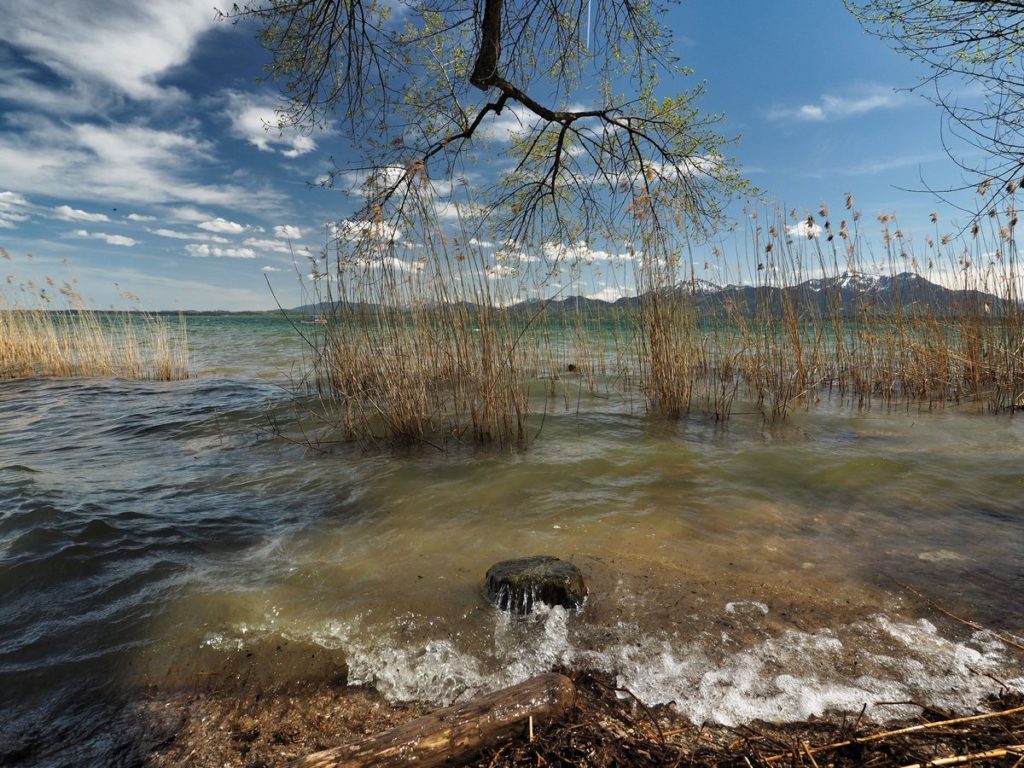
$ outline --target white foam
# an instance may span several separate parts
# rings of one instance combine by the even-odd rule
[[[752,611],[760,612],[762,615],[766,615],[770,612],[768,607],[764,602],[746,600],[744,601],[734,601],[725,603],[725,611],[727,614],[748,613]]]
[[[732,726],[757,720],[782,722],[807,719],[830,712],[858,713],[866,706],[865,717],[880,721],[917,714],[917,708],[884,703],[913,701],[960,712],[973,709],[986,695],[998,689],[996,677],[1012,690],[1024,692],[1024,677],[997,639],[983,631],[960,643],[944,638],[930,621],[902,622],[880,615],[836,627],[808,632],[793,630],[765,637],[760,603],[736,602],[732,612],[761,628],[758,640],[744,642],[717,629],[684,641],[670,635],[653,635],[630,622],[598,627],[561,608],[543,609],[528,617],[512,617],[496,610],[485,636],[465,637],[414,613],[399,618],[384,628],[359,618],[350,622],[330,621],[311,635],[315,642],[345,651],[351,683],[373,685],[390,701],[420,701],[441,705],[513,684],[556,667],[597,668],[616,675],[619,683],[648,705],[670,703],[695,723],[709,722]],[[231,639],[216,634],[205,641],[213,647],[233,648]]]
[[[206,647],[218,651],[240,651],[244,646],[244,640],[240,637],[227,637],[220,633],[208,633],[200,643],[201,647]]]
[[[570,665],[573,653],[568,640],[568,613],[561,607],[550,607],[540,604],[531,616],[520,618],[496,611],[492,649],[488,657],[502,662],[487,669],[481,659],[461,651],[452,639],[429,640],[424,645],[400,645],[393,638],[368,642],[357,639],[361,635],[359,623],[331,622],[312,638],[321,645],[345,650],[350,683],[372,685],[391,701],[423,701],[446,705],[456,700],[470,697],[483,690],[491,690],[516,683],[560,665]]]
[[[943,639],[932,624],[923,620],[913,624],[898,623],[879,615],[865,622],[859,622],[834,630],[825,629],[811,633],[789,631],[718,659],[712,657],[706,644],[673,649],[666,641],[610,650],[610,657],[619,659],[619,682],[648,704],[672,703],[695,723],[712,722],[732,726],[755,720],[788,721],[805,719],[831,711],[858,712],[867,705],[866,716],[879,721],[918,713],[916,708],[882,703],[913,700],[959,711],[969,710],[996,687],[989,675],[997,675],[1006,662],[1000,646],[973,637],[968,645]],[[1024,690],[1024,676],[1003,680],[1013,690]]]

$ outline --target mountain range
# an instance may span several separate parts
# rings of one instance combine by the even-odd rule
[[[836,311],[845,316],[856,316],[866,311],[876,314],[899,310],[905,315],[920,311],[935,316],[950,316],[966,311],[999,315],[1013,306],[1013,302],[991,293],[971,288],[953,289],[940,285],[912,272],[878,276],[847,270],[838,276],[810,279],[791,286],[753,285],[720,285],[698,279],[683,282],[666,291],[683,299],[695,300],[700,310],[712,315],[738,311],[751,314],[757,311],[780,312],[788,305],[802,314],[824,317]],[[507,308],[511,313],[532,312],[546,305],[549,311],[579,311],[599,313],[617,308],[637,308],[652,299],[652,292],[624,297],[613,302],[581,296],[523,301]],[[315,315],[331,312],[328,303],[305,305],[292,311],[300,314]],[[372,311],[377,308],[368,303],[348,308]]]

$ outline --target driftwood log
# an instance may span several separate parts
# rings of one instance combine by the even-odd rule
[[[382,734],[365,738],[347,745],[310,754],[292,763],[295,768],[360,768],[416,765],[420,768],[461,765],[470,760],[483,750],[538,727],[558,721],[568,714],[575,704],[576,690],[572,681],[563,674],[549,673],[532,678],[517,685],[431,713]]]

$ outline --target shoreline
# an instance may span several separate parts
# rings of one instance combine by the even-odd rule
[[[868,764],[906,765],[1015,747],[1024,742],[1024,695],[1008,694],[980,703],[976,714],[1003,714],[935,729],[918,725],[955,718],[955,713],[924,707],[920,716],[886,723],[867,723],[855,713],[833,713],[799,722],[773,723],[758,721],[736,727],[692,724],[669,705],[645,707],[605,674],[591,671],[571,672],[578,689],[577,705],[565,720],[537,730],[532,741],[525,732],[461,765],[483,768],[534,765],[781,765],[819,765],[809,759],[818,749],[828,753],[825,763],[840,766]],[[152,768],[220,766],[260,768],[285,764],[309,754],[378,734],[432,711],[420,704],[390,704],[372,687],[301,683],[272,692],[241,695],[229,688],[153,697],[141,704],[137,714],[153,723],[164,723],[162,735],[142,758]],[[846,740],[863,742],[830,749],[830,745]],[[883,735],[909,728],[916,729],[909,734]]]
[[[441,708],[441,704],[389,699],[378,687],[352,679],[343,651],[304,642],[264,640],[227,653],[217,652],[176,668],[170,677],[153,670],[133,679],[112,680],[95,702],[85,732],[70,734],[58,723],[38,719],[13,742],[0,738],[0,763],[27,766],[98,762],[122,765],[264,768],[287,764],[307,755],[377,735]],[[794,745],[814,748],[847,739],[917,726],[921,723],[1021,707],[1019,712],[998,719],[998,727],[987,721],[901,741],[895,747],[885,739],[870,749],[846,747],[819,765],[863,765],[872,757],[884,765],[928,765],[930,760],[978,753],[1024,743],[1024,691],[990,673],[991,686],[976,689],[979,699],[939,705],[930,700],[864,701],[860,712],[826,707],[823,713],[793,719],[755,717],[737,724],[695,723],[686,713],[688,703],[647,704],[614,673],[585,666],[569,668],[559,663],[546,670],[564,673],[576,682],[580,703],[564,721],[538,730],[534,741],[518,737],[464,765],[492,768],[532,765],[710,765],[721,766],[816,765],[798,750],[797,757],[779,757]],[[490,690],[467,691],[457,700],[460,704]],[[708,670],[716,678],[731,674],[726,666]],[[753,711],[771,711],[771,699],[760,702]],[[1006,645],[1008,659],[1018,660],[1017,649]],[[947,632],[960,625],[942,622]]]

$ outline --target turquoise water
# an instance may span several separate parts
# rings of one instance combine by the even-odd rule
[[[1024,608],[1024,421],[948,409],[934,414],[861,412],[826,403],[772,427],[740,402],[727,426],[697,417],[670,424],[646,412],[641,399],[581,393],[546,404],[544,418],[532,418],[528,451],[362,452],[342,444],[323,454],[296,444],[315,404],[291,397],[306,350],[283,318],[193,317],[188,320],[194,378],[174,383],[35,379],[0,383],[0,699],[0,764],[130,764],[132,734],[107,732],[99,725],[153,690],[182,690],[237,671],[238,659],[274,648],[318,649],[319,655],[285,653],[246,684],[266,687],[347,667],[349,682],[374,685],[390,699],[445,703],[561,664],[607,668],[647,702],[672,702],[694,720],[728,723],[803,718],[829,710],[860,711],[882,720],[908,711],[877,702],[910,701],[967,710],[999,684],[1024,690],[1021,660],[991,636],[945,618],[903,585],[985,626],[1019,636]],[[482,576],[495,560],[538,553],[556,554],[581,566],[592,593],[579,615],[556,610],[512,621],[485,603]]]

